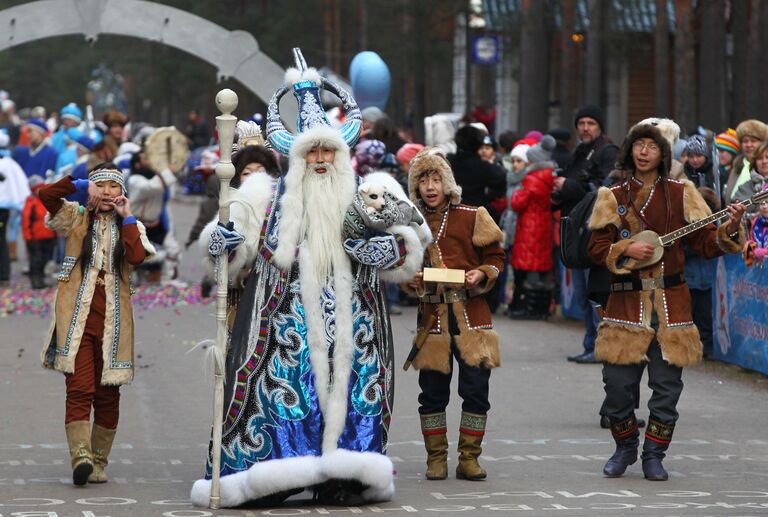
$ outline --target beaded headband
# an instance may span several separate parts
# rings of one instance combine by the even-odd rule
[[[102,181],[114,181],[120,185],[124,194],[126,190],[123,173],[119,170],[115,169],[99,169],[91,172],[88,179],[94,183]]]

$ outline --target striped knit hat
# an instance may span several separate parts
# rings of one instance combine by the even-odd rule
[[[735,155],[739,153],[739,146],[736,131],[729,127],[725,132],[721,133],[716,136],[716,145],[717,149],[729,152]]]

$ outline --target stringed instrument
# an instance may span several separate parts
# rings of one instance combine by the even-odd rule
[[[634,260],[632,269],[641,269],[655,264],[660,261],[663,255],[665,246],[667,247],[677,240],[711,223],[724,219],[728,217],[728,210],[726,208],[707,217],[693,222],[688,225],[662,236],[651,230],[645,230],[640,232],[632,237],[633,240],[649,244],[654,247],[654,252],[652,256],[645,260]],[[764,200],[768,200],[768,189],[754,195],[749,199],[740,203],[746,207],[759,203]]]

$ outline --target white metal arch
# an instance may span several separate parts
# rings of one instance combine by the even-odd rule
[[[0,51],[19,45],[50,37],[83,34],[88,42],[95,42],[101,33],[139,38],[174,47],[216,66],[218,79],[235,78],[267,103],[276,89],[283,84],[284,70],[259,49],[257,41],[250,33],[238,30],[230,31],[203,18],[179,9],[143,0],[37,0],[0,11]],[[287,128],[295,129],[296,103],[287,102],[280,108]]]

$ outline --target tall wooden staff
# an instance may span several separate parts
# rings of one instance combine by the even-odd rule
[[[218,509],[220,505],[220,474],[224,389],[224,366],[228,335],[227,318],[228,256],[226,252],[217,256],[216,260],[217,304],[216,308],[217,332],[215,351],[214,415],[212,441],[212,464],[210,502],[210,509]],[[220,150],[220,159],[215,168],[215,173],[220,182],[219,199],[219,221],[225,226],[229,223],[230,211],[228,203],[230,182],[236,172],[231,160],[231,155],[237,118],[231,114],[238,105],[238,98],[235,92],[229,89],[223,89],[216,95],[216,104],[221,113],[216,119]]]

